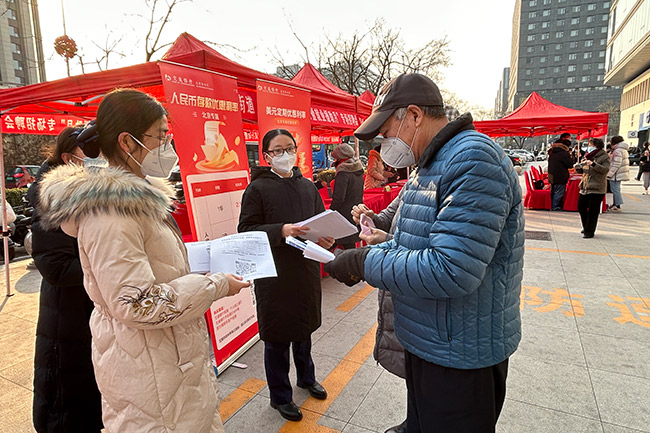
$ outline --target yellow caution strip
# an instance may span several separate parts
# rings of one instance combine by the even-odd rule
[[[278,432],[283,433],[338,433],[337,430],[318,425],[318,421],[343,390],[372,353],[374,347],[377,324],[375,323],[361,339],[348,353],[327,377],[322,382],[323,387],[327,390],[328,396],[326,400],[319,400],[309,397],[301,407],[303,414],[303,419],[299,422],[287,422]]]
[[[612,254],[601,252],[582,251],[576,250],[565,250],[544,248],[532,247],[526,247],[526,250],[538,251],[559,252],[577,254],[591,255],[604,256],[608,256],[626,258],[634,258],[641,259],[650,260],[650,256],[633,255],[625,254]]]
[[[220,410],[220,415],[223,422],[224,422],[234,414],[259,392],[266,385],[265,381],[254,378],[249,378],[249,379],[233,391],[221,401]]]
[[[349,312],[354,308],[370,294],[374,291],[373,287],[367,284],[366,286],[360,289],[352,295],[345,301],[339,305],[336,309],[338,311],[345,312]]]

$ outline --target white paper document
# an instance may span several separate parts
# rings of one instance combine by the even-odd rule
[[[258,230],[257,232],[247,232],[226,236],[209,241],[190,243],[186,244],[191,271],[204,273],[209,271],[213,273],[221,272],[230,273],[240,276],[245,280],[250,280],[277,276],[276,270],[267,234]],[[209,265],[206,271],[206,260]]]
[[[307,227],[310,229],[305,235],[301,235],[302,238],[318,243],[318,239],[324,237],[330,237],[338,239],[358,233],[357,228],[346,219],[337,211],[329,210],[325,211],[306,220],[296,223],[296,225]]]
[[[290,236],[285,239],[287,244],[302,251],[304,257],[322,263],[327,263],[331,261],[335,258],[335,255],[331,252],[317,244],[310,241],[303,242]]]

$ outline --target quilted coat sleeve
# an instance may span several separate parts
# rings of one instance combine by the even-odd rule
[[[607,177],[609,180],[615,176],[622,164],[622,153],[619,149],[615,149],[612,153],[610,165]]]
[[[115,319],[130,327],[144,329],[170,327],[180,323],[201,317],[215,300],[225,296],[228,291],[228,284],[223,274],[214,274],[210,276],[189,274],[164,282],[158,282],[150,264],[157,259],[148,255],[145,246],[144,232],[141,228],[143,223],[127,216],[99,213],[84,218],[80,221],[78,234],[79,246],[87,256],[89,263],[91,284],[99,290],[104,304]],[[164,249],[170,245],[156,245],[158,255],[175,253]],[[179,273],[172,269],[170,273]]]
[[[432,299],[461,297],[476,291],[485,276],[486,270],[493,257],[501,236],[501,232],[511,208],[512,187],[498,157],[486,149],[466,147],[447,161],[438,186],[438,214],[427,233],[420,233],[428,237],[428,247],[421,249],[409,249],[396,245],[394,240],[381,246],[384,248],[371,248],[365,260],[365,276],[368,283],[381,289],[387,289],[396,294]],[[431,196],[431,191],[420,191],[419,196],[423,201]],[[437,209],[428,209],[421,203],[415,206],[434,213]],[[421,227],[423,222],[418,220],[417,225]]]

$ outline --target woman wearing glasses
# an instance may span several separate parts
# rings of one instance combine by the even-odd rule
[[[126,89],[112,92],[104,98],[98,109],[96,123],[85,129],[77,138],[87,156],[96,158],[100,152],[109,164],[107,168],[63,166],[51,171],[42,180],[39,193],[42,223],[45,229],[60,227],[69,235],[77,238],[85,288],[95,307],[91,315],[92,355],[97,384],[102,396],[103,423],[107,432],[224,432],[218,410],[218,394],[215,375],[209,360],[209,341],[203,314],[215,300],[238,292],[249,284],[230,274],[199,275],[190,274],[185,247],[169,212],[174,191],[161,179],[167,177],[177,161],[168,133],[166,111],[156,100],[139,91]]]
[[[252,231],[264,231],[268,234],[278,277],[256,280],[255,289],[260,337],[264,342],[264,362],[272,407],[278,410],[284,418],[294,421],[302,420],[302,413],[292,400],[292,388],[289,378],[289,354],[291,345],[297,373],[297,387],[306,388],[310,395],[318,399],[325,399],[328,393],[316,380],[314,364],[311,355],[311,334],[321,325],[321,292],[319,263],[303,258],[301,252],[285,243],[286,237],[304,235],[307,229],[294,224],[324,211],[324,206],[314,183],[303,177],[298,167],[294,167],[296,160],[297,145],[292,135],[285,129],[275,129],[266,133],[262,141],[262,149],[265,160],[271,167],[253,167],[251,181],[244,194],[238,228],[239,232]],[[329,249],[335,241],[331,238],[321,238],[318,244]]]

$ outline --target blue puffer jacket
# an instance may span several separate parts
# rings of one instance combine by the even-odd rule
[[[475,369],[494,365],[508,358],[516,349],[521,338],[521,324],[519,308],[525,238],[521,191],[517,176],[510,161],[501,148],[486,136],[474,131],[470,115],[465,115],[445,127],[434,139],[420,159],[418,172],[413,175],[407,184],[396,233],[393,240],[370,248],[365,260],[364,278],[373,286],[390,291],[394,299],[396,333],[405,349],[424,360],[443,366],[464,369]]]

